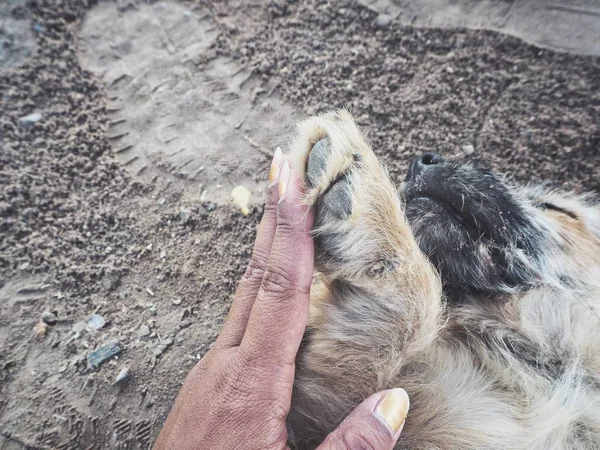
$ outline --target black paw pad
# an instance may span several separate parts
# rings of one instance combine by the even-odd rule
[[[352,192],[350,182],[346,173],[337,179],[331,181],[328,187],[318,200],[316,207],[316,226],[322,225],[332,220],[339,220],[347,218],[352,213]],[[332,153],[330,138],[323,138],[314,145],[308,158],[306,174],[306,180],[308,187],[314,187],[320,180],[326,168]]]
[[[318,141],[312,148],[308,158],[306,173],[307,183],[308,187],[314,187],[317,183],[325,170],[331,154],[331,143],[330,139],[326,137]]]

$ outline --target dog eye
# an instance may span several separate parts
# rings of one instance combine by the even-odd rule
[[[564,214],[574,219],[578,219],[577,215],[570,211],[556,205],[552,203],[547,202],[543,202],[539,204],[539,207],[543,209],[553,210]]]

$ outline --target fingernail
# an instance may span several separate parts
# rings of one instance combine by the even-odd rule
[[[283,159],[283,155],[280,147],[277,147],[275,151],[272,163],[270,168],[269,179],[271,183],[279,177],[281,160]]]
[[[288,163],[286,159],[283,165],[279,178],[279,199],[283,198],[287,190],[291,171]]]
[[[404,389],[396,388],[385,394],[378,404],[375,410],[375,414],[383,423],[389,427],[395,436],[401,429],[405,421],[410,405],[408,394]]]

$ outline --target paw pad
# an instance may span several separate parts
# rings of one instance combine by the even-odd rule
[[[339,177],[329,182],[327,187],[320,196],[317,202],[316,209],[316,225],[319,226],[333,219],[346,219],[352,212],[352,191],[348,174],[341,174]],[[332,153],[331,141],[327,137],[318,141],[313,147],[308,157],[306,176],[307,187],[312,188],[318,185],[324,175]]]

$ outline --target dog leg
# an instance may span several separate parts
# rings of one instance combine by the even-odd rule
[[[316,248],[315,264],[318,271],[312,292],[310,318],[302,349],[297,360],[296,384],[292,411],[289,418],[293,429],[302,429],[307,435],[318,436],[334,426],[360,401],[378,390],[395,387],[400,371],[410,357],[425,350],[436,338],[440,329],[443,310],[441,283],[433,267],[419,249],[404,215],[402,203],[386,172],[364,139],[348,112],[338,111],[309,119],[301,123],[289,157],[295,168],[304,176],[306,185],[305,200],[315,211],[314,233]]]

